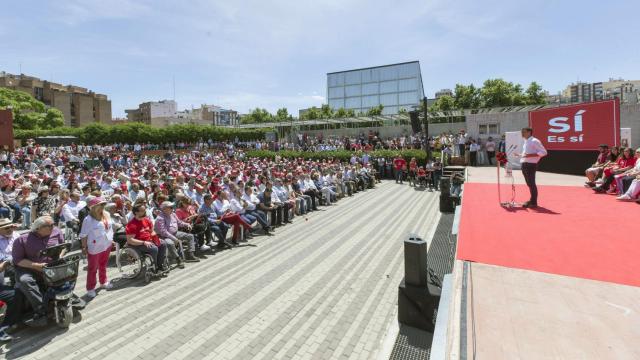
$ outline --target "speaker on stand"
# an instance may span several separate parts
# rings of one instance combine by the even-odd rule
[[[399,286],[398,307],[398,321],[403,324],[428,331],[433,332],[437,310],[441,294],[441,284],[439,284],[439,279],[433,279],[428,267],[427,250],[427,242],[413,234],[404,242],[405,276]]]
[[[419,115],[418,111],[412,111],[408,113],[410,117],[412,130],[414,134],[419,133],[422,131],[421,126],[419,119]]]

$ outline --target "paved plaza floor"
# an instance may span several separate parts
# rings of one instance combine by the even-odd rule
[[[51,326],[37,330],[22,330],[14,335],[18,338],[1,349],[5,358],[52,359],[290,359],[306,358],[329,359],[350,358],[377,359],[390,325],[396,320],[397,287],[403,275],[403,240],[411,231],[425,237],[438,220],[438,193],[418,190],[386,180],[377,187],[310,214],[306,219],[299,217],[290,225],[277,229],[272,237],[258,236],[244,246],[213,255],[197,264],[187,264],[186,269],[172,271],[168,278],[145,285],[140,281],[118,280],[118,269],[110,268],[109,273],[119,286],[110,291],[101,291],[82,313],[82,319],[64,331]],[[79,295],[84,294],[84,272],[76,288]]]

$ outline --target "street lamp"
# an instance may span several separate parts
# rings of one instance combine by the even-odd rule
[[[428,116],[427,97],[423,97],[422,102],[423,102],[424,122],[423,132],[424,132],[426,152],[426,162],[430,161],[431,157],[431,152],[429,140],[428,135],[428,129],[429,123]]]

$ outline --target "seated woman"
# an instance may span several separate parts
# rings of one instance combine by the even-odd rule
[[[622,201],[636,201],[636,200],[640,201],[640,175],[638,175],[632,182],[630,186],[625,193],[615,199]]]
[[[617,188],[620,195],[625,191],[623,184],[626,181],[630,181],[635,179],[640,173],[640,161],[637,160],[640,158],[640,147],[635,152],[635,165],[630,169],[620,174],[614,176]]]
[[[216,194],[217,196],[213,204],[218,215],[223,222],[233,226],[232,242],[237,243],[239,236],[241,227],[245,227],[245,236],[248,236],[253,227],[241,217],[240,214],[234,212],[232,208],[226,192],[220,189]]]
[[[623,151],[622,156],[620,156],[614,164],[605,167],[603,171],[603,178],[604,180],[602,184],[593,188],[594,191],[598,192],[603,193],[607,191],[612,194],[616,193],[616,183],[614,182],[615,176],[623,173],[631,169],[635,165],[636,159],[633,153],[633,149],[629,148],[625,148]]]

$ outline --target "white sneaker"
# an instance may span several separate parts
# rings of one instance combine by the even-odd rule
[[[86,294],[87,296],[87,297],[91,298],[95,298],[97,295],[96,291],[94,290],[89,290],[89,292],[88,290]]]
[[[113,288],[113,284],[110,282],[105,283],[107,284],[101,284],[101,286],[100,286],[102,289],[109,290]]]
[[[204,244],[200,247],[200,251],[207,251],[211,249],[211,247],[205,244]],[[211,244],[210,242],[209,244]]]
[[[634,200],[628,195],[626,194],[622,194],[624,195],[618,196],[616,199],[618,200],[627,201]]]

